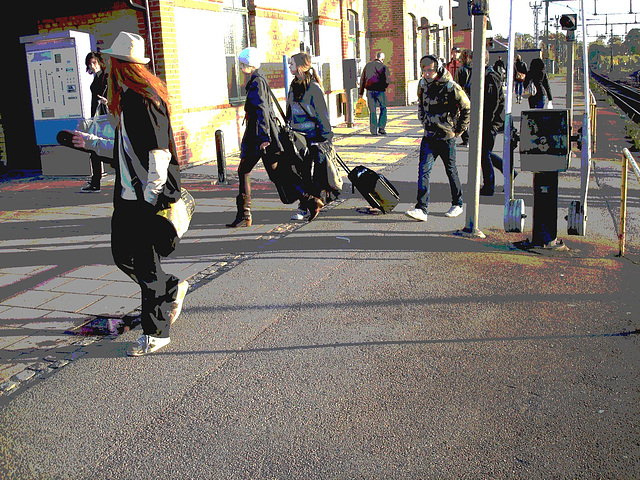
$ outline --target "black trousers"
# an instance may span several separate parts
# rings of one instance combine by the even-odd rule
[[[100,187],[101,183],[101,180],[103,172],[103,167],[101,158],[95,153],[91,153],[90,155],[91,173],[91,177],[90,184],[95,187]]]
[[[154,229],[155,212],[152,206],[138,201],[118,200],[115,205],[112,221],[111,243],[112,255],[117,266],[135,282],[140,286],[142,306],[141,324],[144,334],[165,338],[169,337],[170,321],[168,317],[171,304],[177,297],[178,278],[164,271],[161,264],[160,257],[155,248],[153,235]]]

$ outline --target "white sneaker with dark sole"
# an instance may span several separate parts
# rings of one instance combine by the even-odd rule
[[[426,222],[428,218],[428,215],[423,210],[418,208],[414,208],[405,212],[405,215],[417,221]]]
[[[138,340],[129,346],[126,352],[128,356],[141,356],[155,352],[170,343],[170,338],[162,338],[149,335],[142,335]]]
[[[445,214],[445,216],[450,217],[456,217],[463,213],[463,209],[462,207],[458,205],[453,205]]]

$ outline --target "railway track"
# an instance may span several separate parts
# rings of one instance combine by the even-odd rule
[[[619,107],[636,123],[640,123],[640,90],[630,87],[619,82],[613,81],[604,76],[598,74],[592,71],[591,75],[605,90],[614,100]]]

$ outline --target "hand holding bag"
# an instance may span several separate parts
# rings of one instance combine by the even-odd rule
[[[355,107],[355,116],[359,118],[368,118],[370,113],[369,110],[367,102],[364,98],[360,97],[357,101]]]

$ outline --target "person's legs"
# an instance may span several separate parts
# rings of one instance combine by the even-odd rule
[[[491,159],[490,154],[495,142],[495,138],[492,132],[483,132],[481,155],[481,165],[483,177],[483,186],[480,191],[481,194],[486,195],[493,195],[495,188],[495,176]]]
[[[439,152],[445,166],[445,170],[449,181],[452,200],[452,206],[462,206],[462,196],[463,196],[461,184],[456,163],[456,136],[443,142],[442,153]]]
[[[236,198],[237,213],[234,221],[226,225],[227,227],[234,228],[251,226],[252,221],[251,212],[251,190],[250,173],[260,159],[258,156],[247,158],[241,158],[238,168],[239,186],[239,193]]]
[[[370,124],[370,131],[372,135],[377,135],[378,131],[377,115],[376,112],[377,98],[375,95],[377,92],[367,90],[367,96],[368,106],[370,114],[369,116]]]
[[[154,230],[153,223],[155,215],[147,206],[135,201],[129,201],[115,206],[112,221],[111,244],[113,258],[119,268],[141,287],[142,306],[141,324],[144,335],[168,339],[171,320],[171,303],[177,298],[179,279],[163,270],[159,256],[155,249],[153,235]]]
[[[378,97],[378,101],[380,108],[380,113],[378,121],[378,133],[382,134],[386,134],[387,114],[387,104],[386,93],[383,91],[379,93]]]
[[[436,156],[433,146],[433,144],[439,140],[429,140],[425,137],[423,137],[420,147],[420,157],[418,169],[418,187],[417,200],[415,208],[422,209],[424,213],[428,213],[428,208],[430,192],[430,174],[434,164]]]
[[[102,162],[97,154],[91,153],[90,157],[91,169],[91,174],[92,172],[90,184],[94,187],[100,188],[101,184],[101,180],[103,171],[102,166]]]

